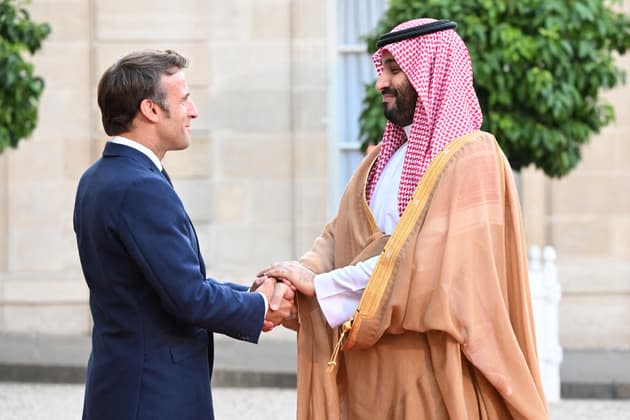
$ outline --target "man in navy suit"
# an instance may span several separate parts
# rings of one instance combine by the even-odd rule
[[[257,342],[264,324],[266,331],[289,315],[293,297],[289,289],[283,297],[273,296],[275,281],[267,278],[253,293],[246,287],[207,279],[197,237],[193,226],[161,163],[166,151],[186,149],[190,143],[190,122],[199,115],[190,95],[183,70],[187,65],[187,59],[172,51],[141,51],[124,56],[103,74],[98,87],[98,101],[106,134],[114,137],[106,144],[102,157],[82,175],[78,188],[73,219],[83,272],[90,291],[90,306],[93,319],[92,351],[88,362],[83,417],[90,420],[161,419],[213,419],[210,383],[213,360],[213,332],[222,333],[240,340]],[[266,304],[273,299],[273,311]]]

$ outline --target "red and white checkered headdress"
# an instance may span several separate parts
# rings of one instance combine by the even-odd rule
[[[390,52],[418,94],[414,116],[403,167],[398,197],[400,215],[404,211],[419,181],[426,171],[431,162],[449,142],[461,136],[480,129],[483,117],[473,85],[472,67],[468,51],[463,41],[454,30],[449,29],[403,40],[386,45],[375,52],[372,58],[379,76],[383,71],[381,57],[384,49]],[[406,138],[403,128],[388,121],[384,133],[378,159],[369,176],[366,191],[368,202],[372,196],[376,183],[386,164],[398,148],[405,142]],[[392,32],[430,23],[436,21],[432,19],[416,19],[396,26]]]

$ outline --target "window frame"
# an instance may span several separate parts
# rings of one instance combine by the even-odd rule
[[[365,42],[360,42],[359,38],[375,27],[387,6],[388,0],[328,0],[329,29],[328,34],[329,67],[328,71],[329,81],[327,122],[329,162],[329,192],[327,213],[330,218],[335,215],[346,184],[362,158],[358,133],[358,119],[363,98],[362,84],[374,81],[376,75]],[[356,80],[362,85],[357,93],[357,86],[348,86],[343,80]],[[355,133],[355,138],[348,138],[351,132]],[[354,38],[350,42],[339,38]],[[351,20],[351,25],[344,24]],[[354,94],[350,93],[354,88]]]

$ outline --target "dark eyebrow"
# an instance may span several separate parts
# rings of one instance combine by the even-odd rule
[[[386,64],[391,65],[393,63],[394,65],[398,65],[397,64],[394,58],[390,58],[386,59],[383,63],[384,66]]]

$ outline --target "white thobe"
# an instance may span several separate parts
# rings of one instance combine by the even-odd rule
[[[336,327],[352,317],[357,308],[363,292],[380,256],[375,256],[357,264],[336,269],[329,272],[316,275],[314,279],[314,285],[318,302],[323,313],[330,327]],[[407,141],[393,154],[379,177],[369,204],[370,209],[380,230],[387,234],[391,234],[398,223],[400,219],[398,207],[398,194]],[[410,125],[404,129],[409,136]]]

